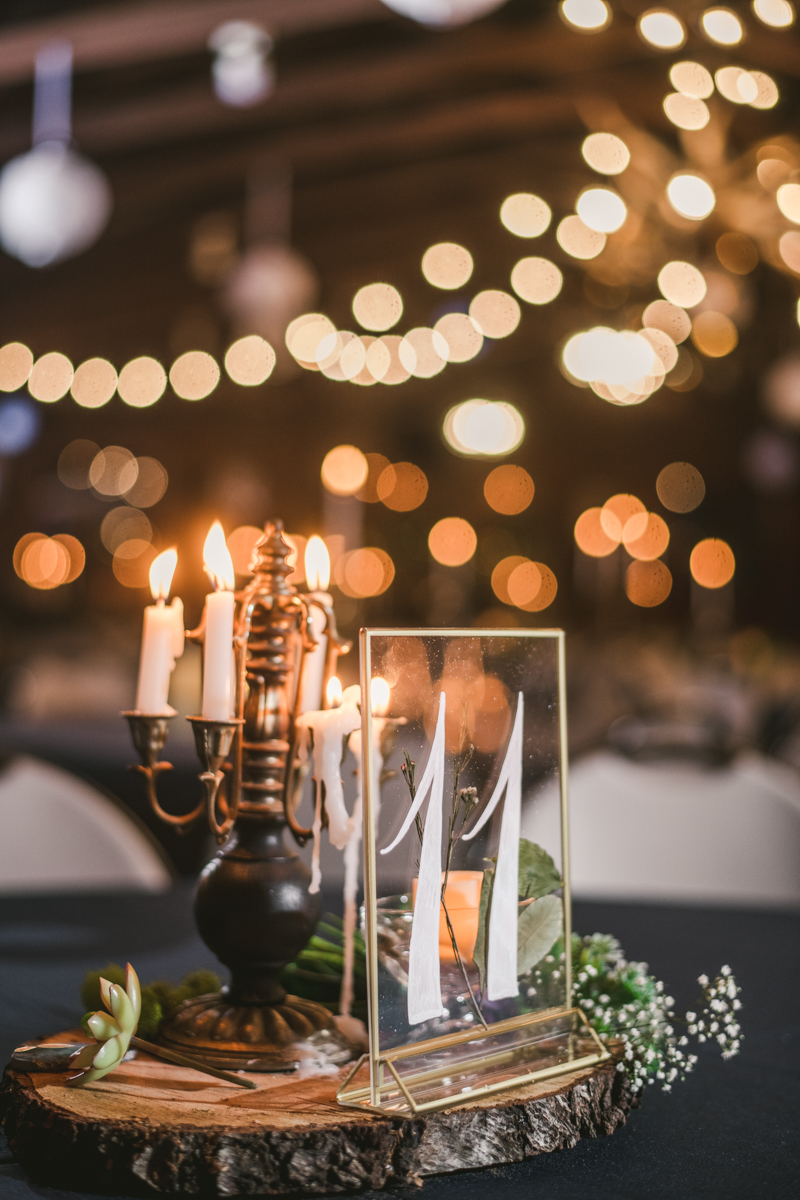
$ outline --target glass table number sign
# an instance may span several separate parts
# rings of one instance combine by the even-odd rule
[[[444,1107],[599,1062],[610,1057],[579,1009],[571,1007],[570,916],[564,638],[563,631],[388,630],[366,629],[361,632],[361,696],[389,693],[389,708],[379,716],[362,704],[362,765],[364,784],[364,923],[368,969],[369,1048],[338,1092],[339,1103],[400,1116]],[[559,845],[540,846],[520,835],[525,816],[553,788],[560,794],[561,832]]]

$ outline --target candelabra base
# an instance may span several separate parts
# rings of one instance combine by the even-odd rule
[[[166,1046],[192,1053],[218,1068],[262,1072],[292,1071],[303,1056],[297,1044],[322,1031],[336,1031],[331,1011],[318,1003],[289,995],[276,1005],[233,1005],[224,992],[201,996],[184,1002],[171,1019],[162,1025],[159,1040]]]

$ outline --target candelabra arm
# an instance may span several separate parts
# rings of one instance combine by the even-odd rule
[[[239,808],[237,787],[229,788],[229,799],[220,794],[220,788],[225,776],[223,765],[229,756],[234,736],[243,724],[242,718],[231,718],[226,721],[195,716],[187,718],[191,724],[197,752],[204,770],[199,777],[206,790],[205,802],[201,802],[200,809],[205,808],[210,829],[220,843],[225,840],[235,821]],[[217,818],[217,805],[223,818],[221,822]]]
[[[161,820],[182,832],[202,815],[205,808],[205,801],[201,801],[193,811],[182,815],[170,814],[161,807],[157,795],[157,784],[159,775],[173,769],[172,764],[158,759],[166,740],[169,722],[173,715],[154,715],[133,711],[127,711],[122,714],[128,721],[134,745],[142,759],[142,763],[133,765],[129,768],[142,774],[146,782],[146,793],[151,809]]]

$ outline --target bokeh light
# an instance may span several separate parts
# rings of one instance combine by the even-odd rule
[[[477,545],[477,536],[471,524],[463,518],[450,517],[439,520],[432,528],[428,537],[428,544],[431,555],[440,564],[453,567],[461,566],[473,558]]]
[[[683,513],[692,511],[699,506],[705,495],[705,485],[702,475],[694,466],[685,462],[673,462],[662,469],[657,478],[656,488],[659,499],[664,507],[674,512]]]
[[[42,402],[52,403],[62,398],[68,391],[72,382],[74,372],[72,364],[66,356],[57,352],[51,352],[44,355],[33,364],[28,380],[28,389],[32,397]]]
[[[666,300],[678,306],[685,308],[693,307],[701,302],[706,295],[707,287],[705,278],[701,272],[689,262],[673,261],[666,264],[658,274],[658,286]]]
[[[655,607],[667,600],[672,588],[672,576],[665,564],[659,560],[651,561],[635,561],[628,566],[625,577],[625,589],[628,599],[634,604],[641,607]]]
[[[511,283],[514,290],[520,298],[532,304],[541,305],[549,303],[557,297],[563,285],[563,274],[555,264],[546,259],[538,257],[528,257],[522,259],[515,264],[511,274]]]
[[[705,100],[713,94],[714,88],[714,81],[712,75],[702,64],[692,61],[683,61],[672,65],[669,75],[670,81],[676,90],[686,96],[696,99]]]
[[[691,220],[702,220],[713,211],[716,201],[715,194],[709,183],[699,175],[680,172],[672,176],[667,186],[667,196],[671,205],[677,213]]]
[[[93,459],[89,468],[88,476],[90,485],[101,495],[108,496],[124,495],[132,489],[137,481],[139,468],[137,458],[127,448],[111,445],[98,452]]]
[[[244,525],[236,528],[228,535],[226,542],[233,564],[235,573],[242,575],[248,575],[252,573],[251,568],[256,544],[263,535],[263,530],[255,526]]]
[[[743,38],[743,29],[740,19],[732,10],[722,7],[709,8],[702,14],[701,21],[702,28],[709,39],[717,44],[728,46],[738,44]]]
[[[779,97],[779,92],[776,82],[764,72],[756,71],[749,72],[757,85],[757,93],[756,98],[750,101],[751,106],[759,110],[767,110],[772,108],[777,104]]]
[[[353,598],[365,598],[377,596],[385,592],[394,580],[395,570],[393,559],[383,550],[376,547],[363,547],[345,554],[337,561],[335,573],[337,584],[343,592]]]
[[[123,401],[130,406],[139,408],[148,407],[157,402],[163,394],[167,384],[167,377],[163,367],[158,361],[148,356],[141,356],[127,363],[120,373],[117,385],[118,392]]]
[[[757,99],[759,90],[757,82],[752,74],[738,67],[729,66],[717,70],[715,74],[715,81],[717,89],[724,98],[733,103],[740,104],[750,104]]]
[[[442,336],[447,347],[447,358],[449,362],[464,362],[473,359],[480,351],[483,345],[483,335],[477,325],[466,313],[453,312],[445,315],[436,322],[433,330]]]
[[[358,323],[366,330],[381,332],[391,329],[399,320],[403,311],[402,298],[396,288],[386,283],[374,283],[360,288],[353,300],[352,310]]]
[[[488,475],[484,484],[484,495],[488,504],[494,511],[507,515],[516,515],[527,509],[533,500],[535,488],[533,479],[523,467],[511,464],[504,464],[493,469]]]
[[[663,368],[665,374],[671,371],[678,362],[678,348],[672,340],[669,335],[660,330],[652,328],[643,328],[638,335],[645,338],[652,347]]]
[[[604,527],[602,521],[603,510],[599,507],[593,507],[584,511],[579,517],[574,526],[574,539],[580,550],[588,556],[598,558],[607,557],[618,548],[621,538],[621,526],[617,518],[611,513],[614,523],[605,522],[615,530],[616,536],[610,536]]]
[[[794,183],[787,183],[778,188],[776,195],[777,204],[783,214],[794,223],[800,224],[800,184]]]
[[[637,514],[646,513],[646,508],[639,498],[632,494],[626,493],[618,493],[609,498],[605,503],[601,512],[601,523],[608,536],[618,541],[622,541],[622,532],[630,518]]]
[[[725,586],[733,577],[735,570],[735,557],[730,547],[723,539],[707,538],[698,543],[692,551],[690,558],[690,568],[693,578],[700,586],[710,589],[715,589]]]
[[[717,358],[725,356],[733,351],[738,343],[738,331],[729,317],[722,313],[711,311],[705,311],[698,314],[692,322],[692,340],[697,349],[707,357]]]
[[[366,457],[356,446],[345,444],[334,448],[327,453],[321,466],[321,478],[326,489],[333,494],[339,496],[352,496],[363,487],[368,477],[369,467]]]
[[[582,32],[598,32],[607,26],[611,20],[611,10],[603,0],[561,0],[559,12],[565,22],[574,28]]]
[[[605,234],[588,227],[579,215],[571,215],[564,218],[557,227],[556,236],[558,242],[564,251],[572,257],[582,260],[589,260],[597,257],[605,247],[606,241]]]
[[[670,536],[669,528],[663,518],[653,513],[636,513],[630,517],[623,527],[623,542],[628,553],[634,558],[644,561],[652,561],[662,556],[668,547]]]
[[[469,315],[486,338],[499,339],[507,337],[517,328],[521,315],[519,304],[514,297],[503,291],[494,289],[478,293],[470,303]]]
[[[95,443],[87,439],[75,439],[62,450],[57,463],[57,473],[60,480],[65,486],[77,490],[87,490],[91,485],[89,474],[93,462],[100,451],[100,447]]]
[[[513,572],[519,565],[531,561],[524,556],[515,555],[506,557],[499,561],[492,572],[491,581],[492,589],[499,600],[506,605],[513,605],[508,590],[508,582]]]
[[[39,433],[42,423],[41,411],[24,396],[16,396],[0,401],[0,455],[14,457],[23,453],[33,445]]]
[[[683,45],[686,39],[686,31],[680,19],[672,12],[666,9],[652,9],[641,15],[638,20],[638,30],[643,39],[650,44],[660,49],[676,49]]]
[[[117,389],[117,372],[111,363],[102,358],[92,358],[82,363],[75,372],[70,389],[72,396],[81,407],[93,409],[103,406],[111,399]]]
[[[103,546],[112,554],[126,541],[136,538],[148,543],[152,541],[152,527],[146,515],[138,509],[126,505],[108,510],[100,526],[100,535]]]
[[[19,556],[19,575],[29,586],[43,590],[55,588],[66,582],[70,568],[70,555],[66,548],[59,540],[43,536],[37,536],[29,540]]]
[[[164,466],[157,459],[147,456],[143,456],[136,459],[138,471],[135,482],[122,493],[124,497],[130,504],[140,508],[152,507],[161,500],[168,487],[168,474]]]
[[[367,477],[363,485],[356,494],[358,499],[367,503],[376,503],[380,502],[377,486],[382,473],[390,465],[390,460],[384,455],[377,453],[367,453],[365,457],[368,465]]]
[[[753,0],[752,8],[756,16],[766,25],[775,28],[785,28],[791,26],[796,18],[793,6],[788,0]]]
[[[616,192],[606,188],[589,188],[582,192],[577,201],[576,208],[578,216],[590,229],[606,234],[614,232],[621,228],[627,216],[627,208],[621,197]]]
[[[224,361],[226,372],[233,381],[241,386],[257,386],[265,382],[273,371],[276,360],[275,352],[270,344],[258,335],[253,334],[238,339],[227,350]]]
[[[501,207],[500,214],[501,222],[512,233],[519,237],[531,238],[539,236],[547,230],[552,218],[552,212],[548,204],[538,196],[528,193],[516,193],[506,198]]]
[[[710,117],[709,110],[703,100],[691,97],[679,92],[667,94],[663,102],[664,111],[668,118],[676,127],[689,131],[694,131],[702,129],[709,123]]]
[[[406,334],[402,341],[399,353],[402,361],[405,357],[407,347],[413,351],[414,359],[411,374],[418,378],[430,378],[440,373],[446,365],[449,352],[448,345],[441,333],[427,327],[417,327]]]
[[[582,154],[587,164],[600,174],[609,175],[617,175],[626,169],[630,161],[630,152],[625,142],[614,134],[600,132],[587,135],[582,145]]]
[[[365,362],[365,368],[375,382],[380,382],[387,373],[392,363],[392,358],[390,350],[383,338],[377,338],[371,340],[366,349]]]
[[[152,562],[156,555],[155,547],[143,539],[133,538],[119,545],[113,556],[112,569],[116,579],[123,586],[134,589],[150,589],[149,573]]]
[[[220,380],[220,369],[214,358],[204,351],[195,350],[184,353],[173,363],[169,375],[169,380],[174,392],[184,400],[197,401],[205,398],[213,392]]]
[[[558,584],[556,577],[552,570],[544,563],[526,561],[515,568],[509,577],[507,587],[512,604],[526,612],[538,612],[548,607],[556,597]]]
[[[689,316],[682,308],[664,300],[657,300],[647,306],[642,316],[642,322],[645,327],[657,329],[666,333],[676,345],[681,343],[689,336],[692,326]]]
[[[451,408],[446,415],[443,426],[445,439],[452,449],[463,455],[473,457],[497,457],[510,453],[518,447],[523,440],[525,429],[523,418],[517,409],[507,402],[472,399]]]
[[[753,241],[744,234],[733,232],[726,232],[719,237],[716,243],[716,253],[721,264],[728,270],[736,274],[744,275],[750,273],[758,265],[759,257],[757,248]]]
[[[394,511],[404,512],[416,509],[424,502],[428,492],[428,481],[424,471],[409,461],[386,465],[378,478],[376,487],[377,497],[388,508]]]
[[[304,313],[290,322],[285,333],[285,344],[294,358],[309,369],[317,369],[316,362],[317,348],[324,338],[336,331],[334,325],[325,315],[317,313]]]
[[[431,285],[444,290],[453,290],[464,286],[472,275],[474,265],[472,256],[466,248],[456,243],[444,242],[430,246],[423,256],[421,266],[423,275]]]
[[[15,391],[24,386],[30,375],[34,360],[33,355],[29,348],[20,342],[11,342],[0,348],[0,390],[8,392]]]
[[[364,339],[347,331],[340,331],[340,336],[342,340],[342,347],[337,364],[338,372],[342,379],[349,381],[362,381],[361,376],[370,372],[366,372],[366,360],[367,346]],[[372,382],[377,382],[372,376]],[[324,374],[330,374],[324,370]]]

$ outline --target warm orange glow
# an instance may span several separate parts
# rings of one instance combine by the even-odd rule
[[[15,391],[24,386],[30,375],[34,360],[33,355],[29,348],[18,341],[4,345],[0,350],[0,390],[8,392]]]
[[[416,363],[416,354],[412,346],[405,342],[404,338],[394,334],[387,334],[378,340],[388,352],[388,364],[379,381],[384,385],[395,386],[408,380]]]
[[[56,534],[53,540],[61,543],[67,551],[70,560],[69,571],[63,582],[65,584],[69,583],[80,576],[85,566],[85,551],[79,540],[72,535],[64,534]]]
[[[326,686],[326,707],[329,709],[337,708],[341,705],[343,693],[342,684],[338,677],[334,675],[330,677]]]
[[[623,528],[623,541],[626,549],[631,556],[642,561],[652,561],[659,557],[666,551],[670,537],[669,528],[661,517],[653,513],[636,513],[628,519]]]
[[[84,362],[77,368],[70,388],[72,396],[81,407],[92,409],[101,407],[111,399],[117,389],[117,373],[112,364],[103,358],[93,358]]]
[[[224,532],[220,521],[215,521],[212,525],[205,541],[203,550],[204,568],[210,580],[214,590],[234,590],[235,584],[235,576],[233,564],[226,542]]]
[[[733,322],[722,312],[705,311],[698,314],[692,322],[692,340],[698,350],[706,356],[716,358],[725,356],[734,350],[738,343],[738,332]]]
[[[694,98],[679,92],[667,94],[663,102],[664,111],[670,121],[678,128],[691,131],[703,129],[710,121],[710,111],[702,99]]]
[[[389,555],[378,547],[364,547],[343,555],[336,564],[335,573],[336,582],[344,593],[353,598],[364,598],[377,596],[386,591],[393,581],[395,573],[394,563]]]
[[[484,495],[489,505],[494,511],[508,515],[515,515],[524,511],[531,504],[535,490],[534,482],[530,475],[523,467],[510,464],[504,464],[493,469],[486,478],[484,485]]]
[[[616,494],[606,501],[601,514],[600,521],[605,532],[612,540],[616,538],[618,542],[622,540],[622,533],[628,520],[636,513],[646,513],[645,505],[635,496],[631,494]]]
[[[368,473],[367,478],[363,486],[356,494],[358,499],[367,503],[377,503],[382,499],[378,492],[378,482],[384,470],[391,465],[390,460],[381,454],[368,452],[365,456],[368,466]]]
[[[365,329],[376,332],[382,332],[391,328],[399,321],[403,311],[402,298],[396,288],[386,283],[375,283],[361,287],[354,297],[352,308],[357,321]]]
[[[240,338],[230,346],[226,353],[224,363],[226,371],[233,381],[242,386],[257,386],[266,381],[274,368],[276,360],[275,353],[271,345],[258,335],[253,334]]]
[[[139,538],[132,538],[122,543],[115,551],[112,566],[115,577],[123,586],[131,588],[147,588],[149,581],[149,567],[155,555],[155,550],[149,543]]]
[[[615,551],[621,541],[621,528],[615,514],[609,510],[606,514],[606,524],[610,525],[612,520],[619,529],[619,535],[615,537],[609,535],[603,527],[601,520],[604,511],[598,507],[593,507],[581,514],[574,527],[574,535],[575,541],[581,551],[588,556],[597,558],[606,557]]]
[[[552,216],[551,208],[539,197],[529,193],[517,193],[507,197],[501,207],[500,214],[501,222],[512,233],[519,237],[530,238],[540,236],[549,226]]]
[[[513,604],[508,591],[508,582],[513,572],[519,565],[531,561],[523,556],[513,555],[499,561],[492,572],[491,581],[492,589],[499,600],[503,603],[509,605]]]
[[[657,300],[648,305],[642,316],[642,322],[643,326],[660,330],[666,333],[674,343],[679,344],[686,339],[691,331],[691,321],[687,314],[682,308],[664,300]]]
[[[624,141],[615,135],[608,133],[599,132],[588,135],[582,145],[582,154],[587,164],[600,174],[609,175],[617,175],[626,169],[630,161],[630,152]]]
[[[658,476],[656,486],[658,496],[664,507],[674,512],[685,513],[697,508],[705,496],[705,484],[702,476],[698,470],[687,462],[675,462],[662,469]]]
[[[434,559],[443,565],[455,567],[467,562],[473,557],[477,544],[477,537],[473,528],[466,520],[456,517],[449,517],[438,521],[429,532],[428,543],[430,551]]]
[[[16,545],[13,556],[13,563],[16,574],[30,586],[42,590],[48,590],[71,582],[82,573],[85,563],[85,551],[77,538],[66,534],[57,534],[52,539],[41,533],[30,533],[22,537]]]
[[[329,551],[323,539],[317,535],[312,535],[306,544],[304,556],[305,576],[310,591],[326,591],[330,583],[331,563]]]
[[[527,561],[518,565],[510,574],[507,585],[508,594],[511,601],[517,607],[524,608],[536,599],[541,589],[542,581],[542,576],[537,565],[531,561]]]
[[[412,463],[404,462],[402,463],[390,464],[385,467],[377,481],[377,497],[390,509],[403,512],[417,509],[424,501],[428,492],[428,481],[423,471]]]
[[[545,564],[540,562],[533,562],[529,565],[537,571],[541,582],[531,599],[517,605],[522,611],[533,612],[542,611],[550,605],[556,597],[558,586],[556,577],[552,570]],[[526,569],[526,563],[515,569],[509,579],[509,595],[515,587],[517,579],[521,589],[526,586],[524,580],[532,580],[532,575],[522,574]]]
[[[149,571],[150,590],[154,600],[167,600],[178,560],[177,549],[171,548],[157,555],[150,566]]]
[[[402,340],[398,355],[413,375],[418,378],[430,378],[440,373],[446,365],[449,351],[447,343],[440,333],[429,327],[418,327],[408,332]]]
[[[68,391],[72,382],[74,373],[72,364],[66,356],[57,352],[51,352],[38,359],[32,367],[28,381],[28,390],[35,399],[45,403],[52,403],[62,398]]]
[[[389,709],[391,697],[391,689],[386,679],[378,676],[371,679],[370,688],[371,706],[373,715],[378,716],[385,716]]]
[[[527,257],[518,261],[511,272],[511,283],[514,290],[520,298],[531,304],[541,305],[549,303],[557,297],[563,284],[563,275],[557,266],[545,258],[537,257]]]
[[[690,568],[692,576],[699,585],[712,590],[725,586],[733,577],[735,570],[735,558],[729,545],[721,539],[707,538],[698,543],[694,548],[690,557]]]
[[[257,543],[263,535],[263,530],[255,526],[245,525],[234,529],[227,539],[227,544],[236,574],[247,575],[252,573],[252,564]]]
[[[366,482],[369,471],[367,459],[357,447],[346,444],[335,447],[326,454],[321,467],[321,478],[326,489],[334,495],[343,496],[354,495]]]
[[[109,510],[103,519],[100,529],[101,542],[113,554],[123,542],[132,538],[139,538],[150,544],[152,540],[152,526],[145,514],[139,510],[128,505],[123,505]]]
[[[507,337],[517,328],[521,315],[519,304],[514,297],[503,291],[495,289],[479,292],[470,303],[469,315],[486,338],[499,339]]]
[[[330,319],[320,313],[305,313],[291,321],[286,330],[285,337],[286,346],[295,359],[308,369],[319,370],[316,360],[317,349],[322,341],[336,331]]]
[[[654,607],[664,602],[669,595],[672,587],[672,576],[665,564],[659,560],[652,561],[636,561],[630,564],[626,572],[625,581],[626,594],[631,602],[642,607]]]
[[[556,237],[558,242],[568,255],[578,259],[585,260],[593,259],[601,253],[606,243],[606,237],[604,233],[592,229],[577,215],[571,215],[564,218],[560,223],[556,232]]]
[[[139,408],[148,407],[157,402],[166,388],[167,377],[163,367],[157,360],[147,356],[141,356],[127,363],[120,373],[117,385],[118,392],[123,401],[130,406]]]
[[[678,260],[667,263],[660,271],[658,277],[658,285],[665,299],[675,305],[684,308],[690,308],[700,303],[706,295],[707,289],[706,279],[700,271],[690,263]]]
[[[425,253],[422,260],[422,272],[429,283],[441,289],[452,290],[464,286],[471,276],[473,269],[473,260],[469,251],[459,244],[446,242],[431,246]]]

